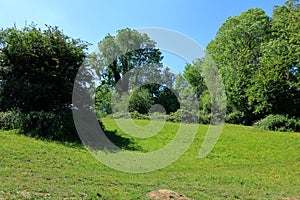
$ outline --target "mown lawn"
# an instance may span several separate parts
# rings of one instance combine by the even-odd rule
[[[96,159],[83,147],[43,141],[16,134],[16,131],[0,131],[0,199],[108,199],[112,200],[127,199],[146,199],[146,193],[153,190],[162,189],[170,189],[196,199],[286,199],[291,198],[300,199],[300,133],[286,133],[262,131],[249,127],[234,125],[225,125],[221,136],[213,151],[204,159],[198,159],[200,147],[207,129],[206,125],[201,125],[196,138],[187,152],[179,159],[166,168],[153,172],[141,174],[124,173],[107,167]],[[167,123],[158,135],[146,139],[134,138],[135,145],[142,152],[149,152],[160,148],[173,139],[179,124]],[[107,129],[117,131],[121,136],[129,137],[118,129],[112,119],[104,119],[103,121]],[[141,125],[146,125],[148,121],[135,121]]]

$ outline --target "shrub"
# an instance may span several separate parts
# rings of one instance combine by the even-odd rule
[[[178,111],[172,113],[168,116],[167,121],[174,122],[181,122],[181,117],[182,113],[181,109],[176,110]]]
[[[0,129],[5,130],[7,130],[19,128],[20,119],[19,118],[20,115],[19,112],[15,111],[7,111],[5,112],[0,112]]]
[[[149,92],[147,89],[139,88],[134,90],[130,97],[129,106],[129,111],[132,112],[136,112],[144,114],[147,114],[151,106],[154,102],[152,98],[149,94]]]
[[[43,111],[34,111],[26,113],[21,114],[20,119],[20,132],[26,135],[39,138],[61,141],[76,142],[80,141],[76,131],[71,110],[60,110],[58,111],[47,112]]]
[[[113,113],[113,118],[119,118],[128,119],[132,118],[133,119],[148,120],[150,119],[149,115],[146,114],[142,114],[136,111],[132,111],[134,112],[118,112],[114,114]]]
[[[116,118],[119,119],[117,118],[129,119],[130,117],[130,113],[128,112],[119,112],[112,114],[112,118]]]
[[[211,119],[211,113],[208,113],[203,110],[200,110],[199,113],[199,123],[204,124],[209,124]]]
[[[151,120],[153,120],[166,121],[168,116],[169,115],[167,115],[163,113],[157,112],[153,112],[149,114],[151,115],[149,116]]]
[[[226,121],[227,123],[236,124],[245,124],[244,120],[243,119],[245,118],[245,114],[243,112],[239,111],[234,111],[226,115]]]
[[[172,113],[169,115],[157,112],[150,113],[150,115],[146,114],[142,114],[136,111],[131,112],[127,113],[120,112],[113,114],[113,118],[119,118],[128,119],[133,118],[131,119],[148,120],[164,120],[172,122],[176,122],[193,123],[198,123],[199,118],[199,114],[195,111],[186,111],[186,109],[183,113],[182,109],[178,109],[177,111]],[[108,117],[112,117],[111,115]]]
[[[272,115],[272,114],[254,123],[254,127],[263,130],[281,131],[294,132],[300,132],[300,119],[292,118],[287,117],[289,116],[281,115]]]
[[[130,113],[132,119],[148,120],[150,119],[149,115],[145,114],[142,114],[136,111],[134,111]]]
[[[177,122],[192,123],[198,123],[199,119],[199,115],[197,111],[191,111],[179,109],[177,111],[172,113],[168,116],[167,121],[173,122]]]

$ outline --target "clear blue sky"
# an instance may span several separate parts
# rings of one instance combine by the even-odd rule
[[[235,16],[250,8],[262,8],[271,17],[274,5],[283,5],[286,0],[218,0],[214,1],[206,0],[116,0],[88,0],[84,1],[76,0],[28,0],[24,1],[20,0],[0,0],[1,11],[0,14],[0,27],[6,28],[11,27],[15,24],[20,28],[27,24],[34,22],[41,28],[45,24],[57,26],[64,31],[64,33],[74,38],[79,38],[93,44],[90,50],[94,49],[99,41],[108,33],[115,34],[117,30],[124,28],[157,27],[172,29],[182,33],[192,38],[200,44],[204,48],[215,36],[218,29],[229,16]],[[182,71],[185,63],[182,59],[166,54],[166,58],[164,64],[174,66],[176,70]]]

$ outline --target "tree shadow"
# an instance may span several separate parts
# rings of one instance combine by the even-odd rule
[[[143,150],[141,146],[138,145],[135,141],[130,138],[127,138],[120,135],[116,130],[112,131],[105,130],[105,134],[110,141],[120,148],[124,150],[137,151],[141,151]]]
[[[89,124],[84,123],[82,120],[79,128],[85,127],[84,128],[84,132],[85,134],[80,136],[80,138],[82,142],[89,150],[96,151],[105,151],[109,152],[114,153],[118,152],[122,150],[137,151],[143,151],[142,147],[137,144],[134,140],[135,139],[125,137],[119,133],[115,130],[107,130],[104,125],[100,120],[96,120],[98,121],[98,126],[96,127],[92,127],[96,124],[92,125],[89,121]],[[76,131],[81,131],[82,133],[82,130],[78,130]],[[85,124],[84,126],[83,123]]]

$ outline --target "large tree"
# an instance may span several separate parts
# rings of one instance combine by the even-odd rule
[[[134,90],[130,105],[130,111],[137,111],[143,113],[148,113],[147,108],[150,108],[149,101],[153,104],[160,104],[165,107],[167,113],[174,112],[180,107],[175,95],[171,92],[175,79],[175,75],[171,72],[169,68],[163,68],[162,61],[163,57],[161,51],[155,47],[155,41],[151,40],[146,34],[142,34],[135,30],[126,28],[118,31],[116,36],[108,35],[101,41],[99,42],[97,51],[91,54],[89,63],[96,73],[100,80],[100,85],[97,89],[96,96],[96,110],[97,110],[103,113],[110,113],[111,111],[109,99],[112,91],[116,91],[120,95],[128,94]],[[149,99],[143,105],[143,98]]]
[[[254,112],[258,115],[264,116],[268,114],[287,114],[297,116],[299,117],[300,101],[300,72],[299,74],[300,61],[300,5],[297,1],[289,0],[282,6],[276,7],[273,12],[271,34],[271,39],[268,41],[262,44],[261,58],[260,59],[261,66],[253,78],[251,86],[249,90],[249,99],[251,104],[255,106]]]
[[[33,25],[22,29],[13,28],[3,29],[0,32],[0,78],[1,82],[0,93],[0,110],[18,109],[24,112],[35,111],[52,111],[66,108],[70,108],[72,101],[72,95],[73,83],[77,72],[85,57],[85,51],[87,44],[79,40],[73,39],[65,35],[56,27],[47,26],[44,31]]]
[[[216,64],[222,76],[226,90],[228,105],[228,113],[238,113],[234,120],[238,123],[250,123],[254,120],[252,117],[253,107],[249,106],[248,99],[247,90],[251,82],[252,77],[256,73],[260,66],[261,44],[269,39],[270,27],[270,19],[262,9],[250,9],[238,16],[234,17],[229,17],[226,21],[220,28],[215,39],[208,44],[207,48],[207,52]]]
[[[136,84],[144,78],[142,77],[138,77],[139,75],[156,76],[160,74],[162,67],[162,58],[163,58],[159,49],[155,48],[155,42],[149,38],[146,34],[142,34],[134,30],[126,28],[119,31],[116,36],[108,35],[98,44],[98,51],[94,52],[91,58],[95,64],[93,66],[98,76],[103,81],[101,82],[114,87],[119,82],[117,90],[120,93],[128,92],[129,79],[136,82]],[[133,76],[123,76],[132,69],[136,69]],[[140,69],[141,73],[138,72]]]

